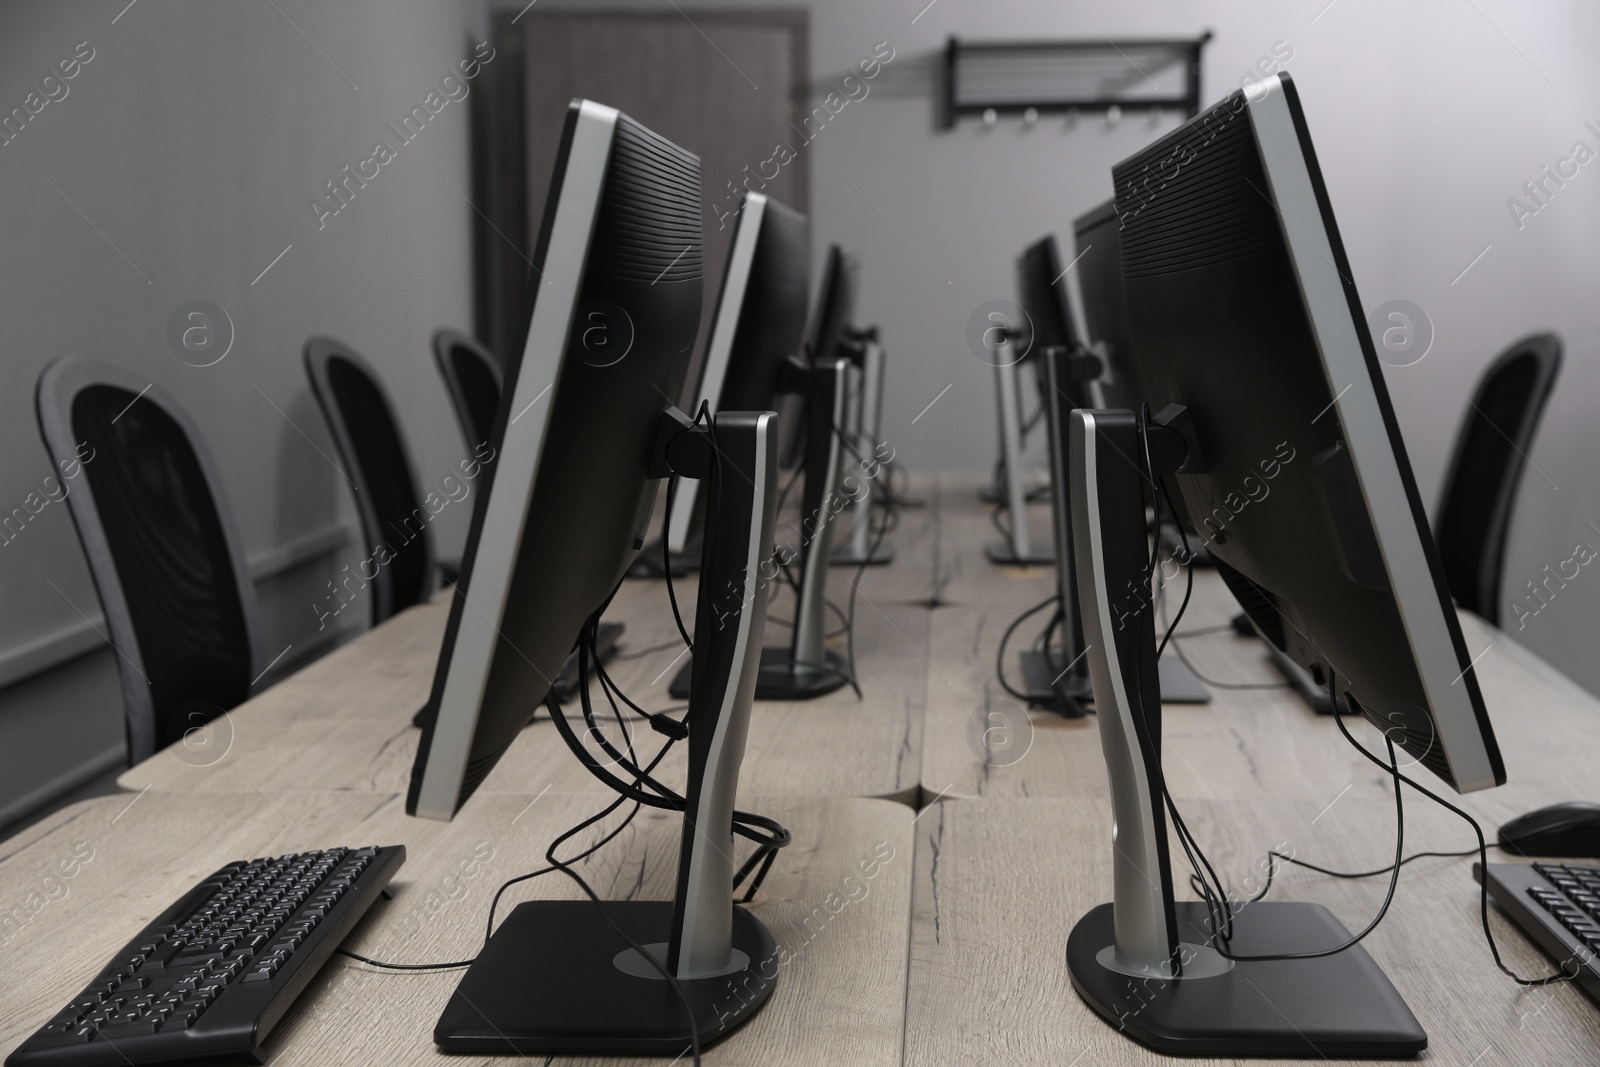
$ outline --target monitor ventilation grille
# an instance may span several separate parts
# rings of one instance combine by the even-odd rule
[[[625,115],[619,115],[588,268],[597,277],[611,280],[668,283],[698,281],[703,277],[703,236],[699,158]]]
[[[1171,134],[1113,168],[1115,206],[1120,225],[1123,274],[1128,278],[1169,274],[1254,256],[1282,246],[1282,235],[1242,93],[1235,93]]]

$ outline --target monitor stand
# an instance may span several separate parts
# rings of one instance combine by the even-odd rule
[[[861,371],[861,387],[851,394],[849,405],[849,431],[858,461],[864,463],[868,457],[874,457],[879,444],[885,369],[884,351],[877,339],[876,328],[852,332],[847,349]],[[894,558],[893,547],[874,535],[872,527],[873,510],[882,492],[875,477],[867,477],[864,472],[859,472],[861,488],[852,505],[852,524],[849,539],[833,546],[830,562],[846,566],[877,566],[890,564]]]
[[[1078,410],[1071,414],[1073,545],[1102,745],[1114,811],[1113,903],[1096,906],[1075,925],[1067,941],[1066,964],[1074,990],[1096,1013],[1133,1039],[1161,1053],[1218,1057],[1411,1057],[1425,1049],[1428,1037],[1388,978],[1359,944],[1328,957],[1280,961],[1232,961],[1220,955],[1204,904],[1174,901],[1160,769],[1160,707],[1141,474],[1121,457],[1140,454],[1139,429],[1131,412]],[[1257,955],[1318,950],[1349,939],[1346,928],[1320,904],[1261,901],[1237,909],[1229,954]],[[1188,443],[1154,440],[1179,431],[1152,425],[1151,455],[1184,457]],[[1157,462],[1153,476],[1170,473],[1182,464]]]
[[[756,1014],[771,993],[779,968],[776,941],[763,924],[733,901],[732,818],[768,601],[766,584],[749,579],[772,550],[776,488],[775,416],[771,413],[721,413],[716,416],[717,448],[729,473],[711,484],[721,524],[702,563],[693,664],[696,684],[688,715],[689,774],[675,898],[671,901],[531,901],[518,905],[497,929],[457,988],[434,1030],[434,1041],[446,1052],[531,1056],[556,1054],[677,1056],[689,1050],[693,1032],[703,1047],[726,1036]],[[712,462],[709,437],[691,428],[666,447],[669,462],[706,473]],[[677,989],[613,928],[613,924],[677,977]]]
[[[792,701],[814,699],[838,689],[850,682],[849,665],[842,655],[826,647],[827,581],[834,522],[844,500],[837,488],[842,454],[839,432],[847,398],[857,370],[847,359],[819,362],[803,374],[808,395],[804,486],[800,526],[800,575],[795,622],[790,645],[762,648],[754,699]],[[675,675],[668,692],[678,700],[690,696],[692,663]],[[772,572],[773,565],[764,561],[757,577],[762,586],[782,578]]]
[[[1055,554],[1049,545],[1036,545],[1031,538],[1028,524],[1027,491],[1022,466],[1023,445],[1019,364],[1013,357],[1012,336],[1008,330],[996,348],[995,382],[997,395],[1004,501],[1010,524],[1010,537],[991,541],[985,547],[985,555],[994,564],[1014,566],[1048,565],[1055,561]]]

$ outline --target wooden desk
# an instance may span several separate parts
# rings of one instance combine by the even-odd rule
[[[952,581],[946,589],[965,589],[970,597],[933,611],[922,779],[924,797],[1104,797],[1107,788],[1096,719],[1067,720],[1045,711],[1025,715],[995,680],[995,658],[1000,635],[1013,618],[1053,591],[1053,569],[1001,569],[983,560],[976,527],[983,514],[973,493],[945,491],[940,523],[948,535],[959,529],[961,538],[942,553],[954,573],[965,576],[987,566],[988,582]],[[1278,689],[1214,689],[1212,704],[1163,706],[1163,751],[1169,787],[1174,796],[1223,800],[1290,797],[1327,802],[1353,781],[1381,782],[1386,776],[1349,748],[1330,717],[1316,715],[1293,691]],[[1477,616],[1459,615],[1469,655],[1485,652],[1475,668],[1506,764],[1508,785],[1464,797],[1465,805],[1488,825],[1547,803],[1593,795],[1593,755],[1600,751],[1600,700]],[[1275,685],[1282,682],[1261,641],[1224,632],[1180,639],[1184,652],[1204,676],[1224,682]],[[1213,570],[1196,569],[1194,593],[1179,633],[1222,626],[1240,609]],[[1000,709],[1032,739],[1006,755],[985,757],[982,736],[986,712]],[[1014,686],[1020,680],[1014,652],[1028,645],[1047,622],[1043,611],[1018,629],[1007,652],[1007,673]],[[1382,746],[1378,731],[1361,721],[1351,731],[1370,746]]]
[[[1056,795],[1021,799],[946,800],[918,820],[906,1049],[908,1065],[1004,1063],[1012,1067],[1173,1063],[1124,1037],[1090,1010],[1071,988],[1065,962],[1066,937],[1082,913],[1111,898],[1110,806],[1102,799]],[[1431,1039],[1423,1062],[1469,1067],[1598,1062],[1600,1014],[1582,992],[1567,985],[1523,990],[1494,968],[1478,920],[1478,894],[1469,859],[1425,859],[1406,865],[1391,912],[1364,943],[1409,1004]],[[1287,844],[1302,859],[1343,870],[1373,869],[1393,860],[1393,800],[1378,783],[1361,782],[1323,814],[1324,802],[1279,798],[1271,804],[1200,799],[1181,804],[1187,822],[1235,893],[1260,871],[1266,849]],[[1318,901],[1356,930],[1365,925],[1382,902],[1387,880],[1344,881],[1282,866],[1269,899]],[[1406,800],[1406,850],[1467,848],[1475,842],[1465,824],[1413,795]],[[1526,977],[1549,973],[1552,965],[1491,909],[1491,922],[1506,963]],[[1174,840],[1175,864],[1184,862]]]
[[[206,791],[293,790],[405,792],[420,738],[410,719],[429,694],[448,612],[447,592],[432,603],[408,610],[240,706],[185,744],[175,744],[120,776],[123,790]],[[847,688],[810,702],[756,702],[740,781],[744,792],[772,795],[877,796],[909,801],[917,795],[927,660],[929,611],[913,601],[921,594],[919,556],[932,555],[932,511],[908,511],[894,539],[904,558],[893,567],[868,569],[858,582],[855,651],[863,700]],[[626,623],[622,655],[608,670],[625,693],[654,711],[679,706],[666,692],[672,677],[688,660],[676,630],[663,581],[627,580],[606,617]],[[489,792],[607,792],[573,757],[543,713],[515,742],[481,788]],[[767,644],[786,643],[794,610],[793,596],[784,591],[774,598],[767,629]],[[854,569],[832,568],[829,597],[844,610],[856,577]],[[681,790],[685,757],[673,754],[657,777]],[[675,583],[681,608],[691,624],[697,588],[691,579]],[[661,739],[646,726],[634,735],[646,747]]]
[[[391,794],[218,794],[202,797],[153,791],[141,797],[109,796],[75,804],[7,841],[0,857],[0,903],[25,906],[26,922],[5,928],[0,961],[0,1049],[7,1053],[65,1004],[142,925],[206,874],[230,860],[338,845],[405,844],[409,855],[395,882],[396,899],[379,903],[346,944],[353,950],[385,960],[407,962],[466,958],[478,950],[492,893],[507,878],[542,866],[548,840],[602,806],[593,796],[486,794],[474,797],[452,824],[406,818],[402,799]],[[901,1057],[912,855],[912,811],[878,799],[763,799],[747,801],[792,829],[796,842],[779,856],[754,910],[794,955],[763,1012],[706,1056],[713,1064],[897,1064]],[[462,972],[383,972],[339,956],[315,980],[267,1044],[276,1065],[461,1063],[435,1051],[431,1030]],[[643,811],[619,838],[580,868],[591,885],[606,898],[670,898],[677,869],[678,817]],[[883,842],[894,853],[844,908],[825,921],[827,899]],[[581,897],[571,881],[556,873],[516,887],[501,900],[501,917],[522,899]],[[72,879],[54,883],[46,877],[76,850],[81,861]]]

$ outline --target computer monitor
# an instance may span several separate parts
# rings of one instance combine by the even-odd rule
[[[763,700],[808,700],[834,691],[851,682],[848,662],[837,652],[826,647],[827,611],[827,578],[838,515],[846,499],[839,490],[845,454],[843,438],[847,410],[861,377],[844,344],[856,290],[857,262],[834,245],[830,249],[807,339],[811,360],[784,359],[773,344],[764,355],[781,363],[777,379],[781,464],[803,466],[799,518],[785,526],[799,544],[786,547],[781,564],[796,576],[797,597],[789,645],[765,648],[754,697]],[[803,277],[803,266],[792,261],[784,269],[789,280],[769,294],[783,306],[783,335],[792,328],[795,270]],[[758,365],[753,363],[723,387],[742,391],[764,389]],[[679,698],[690,692],[690,671],[686,666],[669,683],[670,694]],[[777,560],[764,562],[759,579],[768,583],[786,580]],[[803,246],[789,235],[772,246],[773,254],[799,255]],[[765,210],[770,218],[774,202],[767,199]],[[782,458],[792,449],[796,453],[793,461]]]
[[[712,412],[772,409],[778,390],[779,373],[786,359],[799,353],[807,309],[809,276],[809,236],[806,216],[763,194],[750,192],[738,217],[692,412],[709,403]],[[690,550],[698,540],[704,511],[701,482],[683,479],[678,485],[667,527],[667,551],[688,569],[696,562]],[[642,556],[640,563],[655,563]]]
[[[641,544],[658,478],[683,467],[717,482],[716,534],[705,558],[694,649],[695,684],[687,720],[690,770],[676,900],[669,902],[538,901],[520,905],[495,932],[458,988],[434,1031],[441,1048],[465,1052],[679,1052],[696,1032],[709,1039],[738,1021],[716,1010],[724,976],[769,958],[774,942],[760,922],[732,904],[732,808],[765,616],[766,590],[745,580],[770,552],[775,469],[772,413],[720,414],[713,437],[691,448],[696,432],[667,399],[679,395],[699,321],[703,260],[699,159],[610,107],[574,100],[567,115],[529,283],[530,318],[523,349],[507,368],[499,457],[485,472],[493,486],[477,499],[430,699],[433,714],[423,732],[407,797],[408,814],[449,820],[485,779],[548,692],[581,629],[609,598]],[[656,955],[646,961],[618,930]]]
[[[816,304],[805,335],[805,345],[810,363],[816,364],[841,356],[840,348],[853,317],[859,281],[859,261],[836,244],[831,244],[826,254],[816,293]],[[779,407],[782,442],[780,460],[782,466],[789,470],[803,461],[808,429],[804,398],[792,393],[782,399]]]
[[[1019,656],[1024,692],[1031,702],[1077,717],[1083,713],[1080,703],[1091,697],[1072,561],[1067,485],[1066,427],[1070,412],[1078,407],[1099,407],[1097,385],[1091,376],[1098,363],[1082,347],[1071,309],[1058,245],[1054,235],[1046,235],[1027,247],[1015,263],[1020,304],[1032,326],[1029,354],[1037,369],[1038,390],[1045,415],[1052,486],[1050,499],[1059,605],[1045,635],[1060,634],[1059,641],[1046,640],[1041,648],[1023,650]],[[1026,514],[1012,516],[1012,522],[1026,521]]]
[[[1260,958],[1338,948],[1350,934],[1325,908],[1301,903],[1259,901],[1239,909],[1224,953],[1206,905],[1173,902],[1160,769],[1161,712],[1154,675],[1145,502],[1150,477],[1163,481],[1190,536],[1209,547],[1228,586],[1267,638],[1336,691],[1410,757],[1460,792],[1501,784],[1505,771],[1451,601],[1294,84],[1284,75],[1224,100],[1114,169],[1115,204],[1133,351],[1154,419],[1145,430],[1127,410],[1072,413],[1074,547],[1100,727],[1116,818],[1115,905],[1101,905],[1077,924],[1068,943],[1073,986],[1094,1009],[1152,1048],[1212,1055],[1411,1056],[1427,1045],[1422,1027],[1361,945],[1294,961]],[[1127,989],[1152,977],[1162,989],[1130,1013]],[[1143,471],[1125,457],[1149,455]]]
[[[1104,405],[1137,411],[1143,396],[1137,363],[1132,352],[1132,337],[1122,276],[1120,225],[1113,200],[1109,200],[1074,220],[1075,268],[1085,322],[1086,344],[1105,364],[1099,385]]]

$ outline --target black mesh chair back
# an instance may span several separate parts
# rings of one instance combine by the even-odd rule
[[[502,370],[492,354],[474,339],[456,330],[441,327],[433,336],[432,347],[470,453],[492,440],[494,422],[502,394]]]
[[[371,367],[349,347],[330,337],[313,337],[305,343],[304,357],[313,392],[324,415],[347,474],[355,488],[355,501],[363,536],[363,550],[372,553],[374,576],[360,575],[371,587],[373,625],[426,599],[433,589],[434,560],[429,525],[432,513],[421,505],[412,469],[390,402]]]
[[[1559,371],[1563,343],[1552,333],[1523,338],[1499,355],[1484,373],[1459,428],[1434,531],[1449,588],[1457,603],[1495,625],[1500,625],[1500,590],[1505,550],[1516,493],[1528,465],[1536,429]]]
[[[130,764],[141,761],[245,700],[262,668],[259,611],[241,547],[213,464],[191,420],[160,388],[120,368],[73,356],[62,356],[47,365],[37,384],[36,407],[44,443],[59,471],[76,473],[66,499],[86,556],[117,657],[124,703]]]

